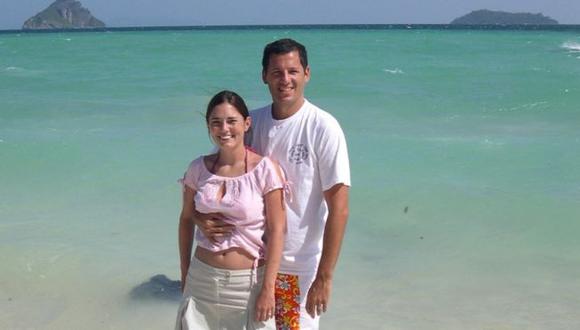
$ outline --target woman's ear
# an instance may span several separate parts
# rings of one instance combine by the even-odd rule
[[[247,133],[251,126],[251,118],[249,115],[247,118],[246,116],[245,123],[244,122],[245,126],[244,132],[245,131]]]

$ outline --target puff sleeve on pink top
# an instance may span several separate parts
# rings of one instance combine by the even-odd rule
[[[198,230],[195,237],[198,245],[208,250],[215,252],[222,251],[234,247],[242,248],[256,258],[259,259],[264,257],[264,243],[263,238],[265,227],[264,195],[271,191],[284,188],[284,181],[272,160],[267,157],[263,157],[256,167],[241,176],[233,177],[225,177],[216,175],[207,170],[202,156],[192,161],[182,180],[182,184],[195,190],[195,207],[198,212],[205,213],[219,212],[226,217],[225,221],[236,226],[231,236],[222,238],[217,244],[210,241]],[[217,197],[221,186],[225,187],[225,195],[221,198]]]

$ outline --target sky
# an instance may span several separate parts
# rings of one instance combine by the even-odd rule
[[[81,0],[82,5],[109,27],[136,26],[214,25],[253,25],[276,24],[417,24],[422,23],[445,24],[458,17],[477,9],[485,9],[518,12],[542,13],[556,20],[562,24],[580,24],[580,0],[292,0],[119,0]],[[55,0],[0,0],[0,29],[20,29],[24,21],[50,5]]]

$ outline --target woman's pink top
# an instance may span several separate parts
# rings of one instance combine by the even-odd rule
[[[256,167],[241,176],[233,177],[226,177],[215,175],[207,169],[202,156],[192,161],[181,182],[196,191],[194,199],[196,210],[201,213],[219,212],[226,217],[225,222],[235,225],[231,236],[218,239],[218,243],[213,243],[203,235],[200,230],[196,231],[197,245],[214,252],[222,251],[234,247],[242,248],[257,259],[264,258],[264,243],[263,238],[266,224],[265,218],[264,195],[273,190],[284,188],[284,182],[272,160],[267,157],[263,157]],[[225,193],[221,199],[218,195],[221,186],[225,186]]]

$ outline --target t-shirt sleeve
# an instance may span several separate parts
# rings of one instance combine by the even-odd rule
[[[347,146],[344,134],[338,122],[333,118],[328,118],[325,126],[321,131],[320,141],[317,146],[318,148],[318,162],[319,170],[323,191],[328,190],[337,184],[351,185],[350,178],[350,170]]]
[[[183,187],[187,186],[191,188],[191,189],[198,190],[197,186],[198,180],[199,158],[191,162],[188,168],[181,179],[177,180],[183,185]]]
[[[279,165],[266,156],[264,160],[265,162],[263,172],[261,175],[262,181],[262,196],[274,190],[284,188],[285,180]]]

